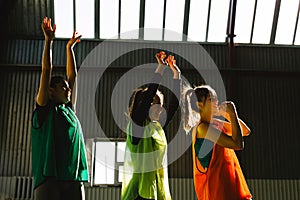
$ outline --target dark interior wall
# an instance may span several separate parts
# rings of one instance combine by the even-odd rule
[[[40,26],[42,20],[44,16],[54,17],[54,0],[30,0],[26,1],[20,0],[12,0],[8,1],[4,0],[1,0],[0,7],[0,17],[2,26],[0,35],[6,37],[32,38],[41,37],[42,33]]]
[[[238,153],[246,178],[257,179],[300,179],[300,162],[297,156],[300,151],[298,132],[300,128],[297,116],[300,110],[298,105],[300,77],[300,48],[285,46],[237,45],[235,49],[235,66],[228,65],[228,47],[223,44],[202,44],[217,65],[221,73],[227,93],[227,97],[235,102],[240,113],[240,117],[248,123],[252,130],[252,134],[245,140],[245,150]],[[1,1],[1,16],[2,28],[0,42],[0,105],[0,176],[31,176],[30,161],[30,125],[31,113],[34,107],[34,97],[37,91],[43,46],[42,33],[40,29],[40,23],[43,16],[53,16],[53,1],[11,1]],[[106,93],[99,97],[99,102],[106,102],[114,83],[128,67],[140,64],[142,60],[135,60],[130,56],[115,63],[115,69],[109,72],[105,80],[106,85],[103,89]],[[183,156],[170,166],[170,177],[192,177],[191,158],[190,148]],[[65,60],[64,46],[67,40],[58,40],[54,42],[53,60],[57,73],[61,73]],[[78,66],[82,63],[85,58],[101,41],[83,41],[75,49]],[[111,121],[105,121],[107,128],[111,130],[109,137],[120,137],[121,133]],[[201,81],[195,72],[191,70],[182,70],[183,74],[196,84]],[[104,120],[109,116],[109,108],[102,106],[98,112]],[[98,135],[89,130],[86,137],[93,137]],[[146,54],[141,59],[152,60],[152,55]],[[179,59],[178,63],[184,65],[183,60]],[[186,51],[189,51],[189,45],[185,45]]]

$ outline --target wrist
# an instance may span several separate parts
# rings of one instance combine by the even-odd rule
[[[66,48],[67,49],[73,49],[74,45],[75,44],[71,44],[67,43]]]
[[[45,42],[48,44],[52,44],[53,43],[53,39],[47,38],[45,38]]]
[[[173,79],[181,79],[181,73],[176,71],[175,73],[174,71]]]
[[[167,67],[167,66],[163,64],[159,64],[157,67],[155,72],[158,73],[162,74]]]

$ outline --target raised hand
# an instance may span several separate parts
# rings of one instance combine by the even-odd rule
[[[44,16],[41,26],[44,34],[45,40],[50,41],[52,41],[53,40],[55,35],[56,25],[54,24],[52,29],[51,20],[51,18],[45,17]]]
[[[161,52],[155,54],[155,56],[157,60],[158,64],[166,64],[164,58],[165,60],[166,56],[165,52],[161,51]]]
[[[219,114],[220,116],[224,116],[226,118],[231,115],[235,115],[236,114],[236,110],[235,105],[232,101],[226,101],[222,103],[221,103],[219,107]]]
[[[166,60],[166,62],[173,72],[174,76],[174,78],[178,79],[179,77],[180,79],[180,74],[181,72],[179,68],[176,64],[176,59],[175,61],[174,56],[171,55],[170,54]]]
[[[67,47],[73,48],[75,45],[75,44],[80,42],[80,37],[81,39],[82,35],[79,35],[77,31],[74,31],[73,34],[72,39],[71,37],[67,44]]]

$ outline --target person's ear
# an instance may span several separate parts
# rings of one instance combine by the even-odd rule
[[[48,93],[49,91],[49,98],[52,99],[53,99],[54,92],[54,88],[51,88],[50,86]]]

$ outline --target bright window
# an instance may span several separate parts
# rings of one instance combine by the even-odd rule
[[[190,12],[188,30],[188,41],[202,41],[202,42],[206,40],[206,36],[207,22],[209,3],[209,0],[205,0],[201,1],[197,0],[191,0],[190,8]]]
[[[292,44],[293,40],[295,24],[296,24],[296,16],[297,16],[299,0],[290,0],[288,1],[281,1],[278,23],[277,28],[275,40],[275,44]]]
[[[173,0],[171,1],[167,1],[166,10],[165,32],[165,38],[163,39],[170,41],[180,41],[182,40],[183,26],[183,21],[185,4],[185,0]]]
[[[208,42],[225,42],[226,36],[228,15],[229,5],[229,0],[214,0],[212,1],[211,2],[211,10],[209,22],[208,38]]]
[[[255,20],[252,43],[257,43],[268,44],[270,43],[270,39],[274,14],[274,12],[276,0],[258,0],[257,3],[257,9],[255,19]]]
[[[74,30],[73,5],[73,0],[62,0],[64,1],[58,0],[54,0],[54,16],[55,14],[54,20],[56,27],[55,37],[60,38],[71,38]]]
[[[121,38],[124,39],[138,39],[139,37],[139,20],[140,4],[140,0],[122,0],[121,3]]]
[[[295,45],[300,45],[300,20],[298,19],[297,29],[296,34],[295,41]]]
[[[165,1],[159,0],[144,0],[145,10],[140,8],[142,0],[54,0],[54,20],[57,26],[56,35],[57,38],[70,38],[75,28],[85,38],[116,39],[139,39],[159,41],[181,41],[186,39],[183,36],[183,31],[187,31],[187,41],[226,43],[229,10],[231,0],[169,0]],[[279,8],[275,8],[277,0],[241,0],[236,3],[235,33],[234,43],[268,44],[271,43],[293,45],[294,33],[297,21],[297,15],[299,4],[299,0],[280,1]],[[294,44],[300,45],[300,29],[298,25],[296,32]],[[184,22],[188,19],[187,30],[183,30]],[[189,17],[186,12],[185,8],[189,8]],[[278,21],[274,24],[273,19],[277,20],[278,15]],[[275,35],[275,41],[270,37]],[[140,28],[143,28],[145,32],[141,32]],[[191,5],[184,5],[189,2]],[[100,18],[95,20],[95,16]],[[145,20],[140,23],[140,19]]]
[[[255,0],[249,0],[245,1],[239,1],[237,2],[236,13],[235,30],[235,34],[236,36],[234,40],[237,43],[250,43],[251,34],[253,19],[255,3]]]
[[[77,0],[76,3],[76,29],[82,36],[82,38],[94,38],[94,26],[95,28],[94,13],[95,8],[94,5],[94,0]]]
[[[94,146],[94,154],[93,181],[93,185],[114,185],[119,184],[122,180],[122,171],[119,170],[123,168],[124,158],[125,147],[126,143],[123,141],[111,141],[99,140],[95,139]]]
[[[108,0],[110,1],[104,0],[100,0],[100,38],[107,39],[113,38],[117,38],[118,36],[118,32],[119,4],[119,0]]]
[[[145,25],[144,38],[146,40],[162,40],[163,17],[163,10],[164,6],[163,5],[163,1],[159,0],[146,0],[145,3],[146,4],[145,9],[145,22],[144,27]]]

